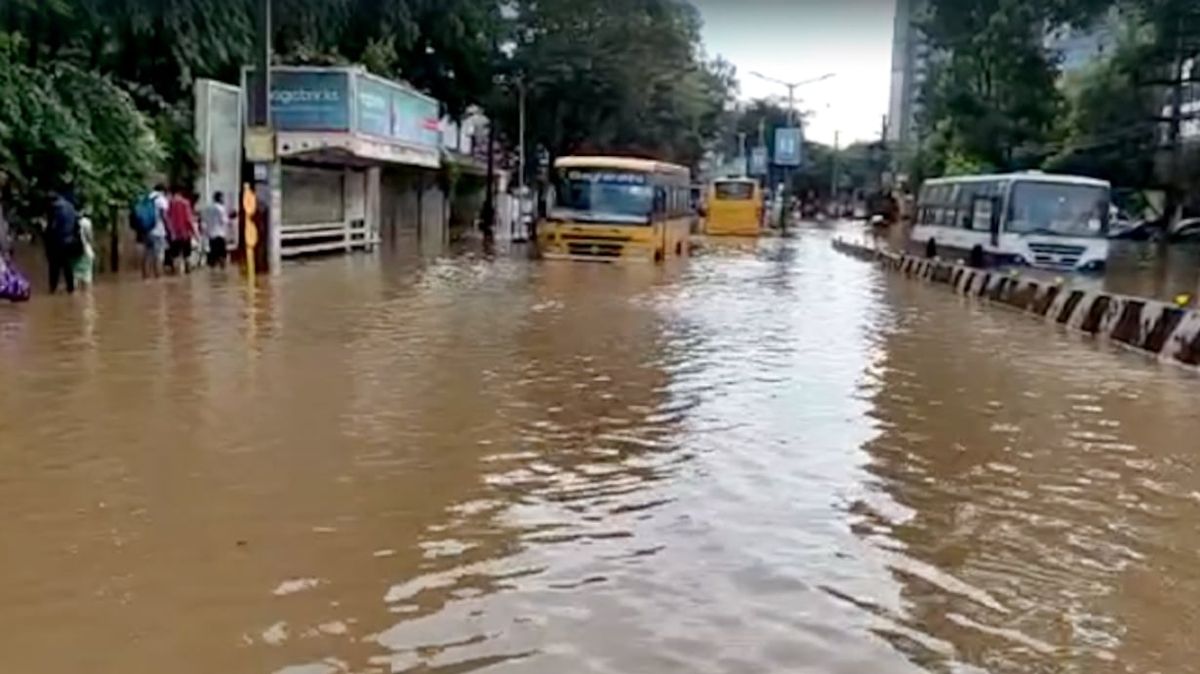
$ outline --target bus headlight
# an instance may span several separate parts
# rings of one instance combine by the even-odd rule
[[[1085,273],[1100,273],[1105,271],[1106,267],[1106,260],[1095,259],[1087,262],[1077,268],[1077,271]]]

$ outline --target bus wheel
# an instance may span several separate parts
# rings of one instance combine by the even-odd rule
[[[926,258],[931,259],[937,257],[937,244],[936,239],[930,238],[926,244],[925,254]]]
[[[682,242],[677,242],[676,246],[675,253],[678,257],[683,255],[683,247]]]
[[[664,253],[662,249],[656,249],[654,255],[654,262],[662,262],[664,259]]]

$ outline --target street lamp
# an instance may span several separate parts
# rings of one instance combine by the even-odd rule
[[[767,82],[787,87],[788,93],[788,126],[793,128],[797,125],[795,105],[795,88],[827,80],[837,75],[833,73],[828,73],[815,78],[793,82],[786,81],[768,76],[753,70],[750,74]],[[779,219],[780,228],[786,235],[787,225],[787,197],[791,189],[792,173],[791,167],[786,167],[785,172],[785,181],[779,195],[780,206]]]
[[[806,80],[795,82],[789,82],[768,76],[753,70],[750,74],[767,82],[783,86],[787,88],[788,92],[788,121],[789,125],[795,125],[795,98],[794,93],[796,88],[830,79],[836,76],[836,73],[828,73],[818,77]]]

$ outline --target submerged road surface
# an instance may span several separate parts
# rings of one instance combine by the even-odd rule
[[[329,674],[335,672],[854,672],[1200,672],[1192,636],[1200,632],[1200,378],[1006,312],[987,308],[831,252],[827,232],[805,231],[795,240],[716,245],[682,265],[662,269],[461,257],[424,264],[383,255],[298,264],[252,294],[231,276],[100,286],[91,297],[39,299],[23,307],[0,306],[0,659],[4,671],[49,674],[163,672]]]

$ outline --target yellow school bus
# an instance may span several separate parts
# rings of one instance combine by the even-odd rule
[[[690,231],[694,216],[690,187],[690,171],[685,167],[655,160],[597,156],[569,156],[555,161],[555,187],[548,205],[547,217],[539,224],[539,244],[545,258],[604,261],[636,260],[657,261],[688,254]]]
[[[763,192],[757,180],[750,178],[722,178],[713,181],[709,188],[707,203],[706,234],[716,236],[756,236],[760,234],[763,217]]]

